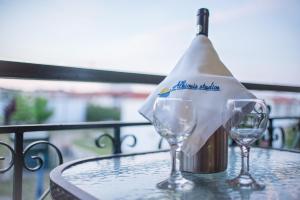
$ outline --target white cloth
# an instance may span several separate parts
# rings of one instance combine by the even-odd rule
[[[170,73],[157,87],[148,97],[146,101],[139,111],[145,118],[152,122],[153,116],[153,106],[156,98],[159,96],[163,97],[184,98],[193,100],[197,114],[197,125],[192,134],[186,141],[183,146],[183,150],[187,155],[192,155],[198,152],[208,139],[225,121],[222,117],[222,111],[228,99],[241,98],[239,99],[255,98],[239,81],[234,78],[230,72],[224,65],[219,58],[210,40],[205,36],[200,35],[195,38],[190,46],[174,68]]]

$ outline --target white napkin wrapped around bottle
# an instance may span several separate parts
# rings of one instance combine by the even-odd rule
[[[140,108],[139,113],[151,122],[153,118],[153,106],[157,97],[171,98],[181,98],[193,100],[197,115],[197,124],[192,134],[185,142],[182,149],[187,155],[193,155],[198,152],[208,139],[220,126],[226,122],[222,117],[222,111],[226,103],[227,99],[231,99],[240,98],[240,99],[255,98],[255,96],[251,93],[236,79],[233,76],[221,61],[216,52],[211,42],[206,36],[200,35],[195,37],[190,46],[171,72],[169,74],[148,97],[142,107]]]

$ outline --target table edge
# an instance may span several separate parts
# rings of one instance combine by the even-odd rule
[[[117,154],[105,156],[96,156],[82,159],[78,159],[64,163],[63,164],[58,166],[52,170],[51,171],[49,175],[50,179],[50,192],[53,199],[57,199],[58,200],[62,199],[66,199],[65,197],[59,198],[55,198],[55,194],[53,194],[53,190],[58,187],[60,192],[65,193],[72,199],[94,200],[99,199],[79,188],[67,181],[62,177],[62,173],[69,168],[76,165],[80,164],[84,162],[88,162],[96,160],[102,160],[107,159],[124,157],[133,156],[137,156],[141,155],[159,153],[167,152],[170,150],[168,149],[164,150],[143,152],[135,153],[121,154]]]

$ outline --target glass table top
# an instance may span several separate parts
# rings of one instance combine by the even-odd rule
[[[200,174],[184,173],[185,177],[195,182],[196,186],[193,190],[185,193],[167,191],[156,188],[156,184],[168,177],[170,170],[170,153],[166,152],[154,153],[116,158],[111,158],[86,162],[82,162],[67,169],[62,174],[63,178],[78,188],[92,195],[98,199],[198,199],[296,199],[300,199],[300,154],[286,151],[252,148],[250,152],[250,172],[257,181],[265,184],[266,188],[261,191],[244,190],[231,189],[225,181],[238,175],[240,168],[240,152],[239,148],[229,148],[229,162],[227,170],[223,172],[212,174]]]

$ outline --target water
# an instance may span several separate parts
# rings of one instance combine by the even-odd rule
[[[245,145],[247,146],[251,144],[261,137],[263,135],[264,129],[260,128],[232,128],[230,132],[231,136],[237,143],[241,145]]]
[[[153,122],[155,125],[155,129],[159,135],[167,140],[169,144],[179,144],[183,142],[192,132],[191,131],[192,129],[188,126],[184,125],[180,126],[176,126],[176,128],[172,130],[172,128],[170,127],[164,127],[166,126],[154,117],[154,121]]]

